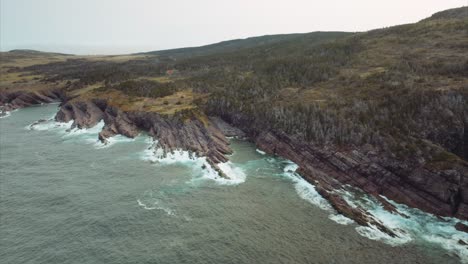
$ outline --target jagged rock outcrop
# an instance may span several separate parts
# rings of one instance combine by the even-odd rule
[[[51,90],[46,90],[30,92],[26,91],[11,91],[13,92],[5,91],[0,91],[0,116],[6,112],[21,108],[39,104],[46,103],[58,102],[62,101],[65,97],[64,93],[60,90],[56,89],[49,89]]]
[[[458,222],[455,226],[456,229],[463,232],[468,233],[468,226],[460,222]]]
[[[468,167],[462,165],[446,170],[431,170],[414,162],[398,162],[377,152],[371,148],[338,149],[334,147],[318,147],[301,141],[284,134],[269,131],[257,134],[254,139],[259,148],[271,154],[275,154],[291,160],[299,165],[299,173],[307,180],[316,184],[328,192],[338,189],[345,184],[357,187],[374,196],[382,195],[399,203],[418,208],[424,211],[443,216],[454,216],[464,220],[468,219]],[[340,212],[344,211],[337,208],[331,199],[332,204]],[[323,191],[322,196],[328,196]]]
[[[163,149],[164,153],[170,153],[176,150],[187,150],[199,156],[206,156],[210,162],[214,164],[227,161],[226,154],[233,153],[223,132],[230,131],[229,135],[241,135],[242,131],[236,129],[219,119],[210,119],[198,112],[199,116],[194,112],[183,112],[170,116],[162,116],[155,112],[142,112],[138,111],[130,112],[125,112],[109,105],[104,100],[97,100],[83,101],[73,100],[63,104],[55,117],[57,121],[64,122],[68,122],[74,120],[72,127],[85,128],[93,127],[102,120],[105,124],[103,129],[99,134],[99,138],[102,142],[106,142],[107,138],[120,134],[132,138],[136,136],[142,131],[146,132],[157,140],[157,147]]]

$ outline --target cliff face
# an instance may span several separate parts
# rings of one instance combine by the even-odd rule
[[[310,145],[280,133],[262,132],[255,136],[255,142],[260,148],[268,153],[278,155],[289,159],[296,163],[300,166],[299,172],[307,180],[318,184],[320,188],[330,192],[344,184],[348,184],[359,188],[377,197],[383,195],[397,202],[421,209],[428,212],[443,216],[453,216],[463,219],[468,219],[468,167],[464,166],[455,167],[448,170],[431,170],[420,165],[416,161],[398,162],[379,153],[369,148],[340,150],[333,147],[318,147]]]
[[[420,209],[427,212],[442,216],[453,216],[464,220],[468,220],[468,167],[466,163],[454,164],[446,168],[432,168],[422,161],[415,158],[403,160],[392,157],[387,153],[369,145],[365,145],[361,147],[351,146],[342,148],[332,145],[314,145],[280,131],[266,130],[261,127],[253,125],[249,118],[241,114],[232,114],[223,117],[235,126],[243,129],[259,148],[268,153],[280,156],[295,162],[299,167],[298,172],[308,181],[316,185],[319,192],[331,202],[338,211],[356,220],[354,216],[357,212],[353,212],[347,203],[335,195],[335,191],[346,185],[357,187],[372,195],[382,202],[386,209],[393,210],[392,205],[380,196],[382,195],[396,202]]]
[[[38,104],[45,103],[59,102],[63,100],[65,96],[63,92],[57,89],[52,89],[48,90],[38,91],[32,92],[18,91],[10,92],[4,91],[0,91],[0,115],[5,112],[10,111],[21,108]]]
[[[224,132],[234,131],[238,131],[219,119],[214,118],[210,119],[202,114],[189,111],[171,116],[162,116],[154,112],[125,112],[111,106],[105,100],[93,100],[89,101],[70,101],[63,104],[55,117],[57,121],[64,122],[68,122],[74,120],[73,127],[84,128],[92,127],[102,120],[104,121],[105,125],[103,129],[99,134],[99,139],[105,143],[109,137],[119,134],[132,138],[136,136],[143,130],[158,141],[158,147],[163,149],[164,153],[169,153],[180,149],[187,150],[199,156],[206,156],[209,161],[214,164],[227,161],[226,155],[232,152],[229,146],[229,143],[225,136]]]

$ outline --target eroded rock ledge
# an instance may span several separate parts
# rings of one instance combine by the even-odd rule
[[[307,180],[317,185],[319,193],[328,199],[338,211],[353,219],[366,218],[365,213],[353,211],[347,203],[338,196],[331,194],[335,190],[346,184],[357,187],[374,196],[381,201],[388,210],[392,210],[392,205],[380,197],[380,194],[394,201],[441,216],[453,216],[464,220],[468,220],[468,169],[465,165],[455,166],[448,170],[430,170],[420,165],[416,162],[409,161],[404,163],[395,161],[376,152],[372,149],[337,149],[333,147],[318,147],[308,144],[284,134],[270,131],[263,131],[253,137],[258,147],[270,154],[274,154],[291,160],[299,165],[299,173]]]
[[[74,121],[72,127],[85,128],[89,128],[94,126],[101,121],[105,123],[104,127],[99,134],[99,139],[104,143],[112,136],[119,134],[132,138],[136,137],[141,131],[145,131],[157,141],[157,147],[162,149],[166,153],[170,153],[176,150],[187,150],[199,156],[205,156],[211,164],[215,164],[228,161],[226,154],[231,154],[232,152],[225,134],[234,131],[241,132],[219,119],[206,117],[205,115],[194,110],[183,111],[172,116],[162,116],[155,112],[143,112],[137,111],[125,112],[110,105],[104,100],[77,101],[73,100],[62,104],[55,118],[57,121],[64,122]]]
[[[48,90],[37,91],[33,92],[19,91],[8,92],[4,91],[0,91],[0,116],[6,113],[6,112],[34,105],[45,103],[50,103],[64,101],[65,97],[64,93],[58,89],[50,89]]]

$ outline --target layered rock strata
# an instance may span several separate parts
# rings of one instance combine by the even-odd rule
[[[228,140],[223,132],[232,131],[227,135],[233,135],[241,134],[241,132],[219,119],[210,119],[202,114],[190,111],[170,116],[163,116],[155,112],[145,112],[137,111],[125,112],[109,105],[106,101],[102,100],[78,101],[73,100],[63,104],[57,114],[55,118],[58,122],[68,122],[73,120],[72,127],[83,128],[88,128],[94,126],[101,121],[105,123],[104,127],[99,134],[99,139],[104,143],[111,137],[119,134],[131,138],[136,137],[141,131],[145,131],[157,141],[157,148],[161,148],[166,153],[170,153],[177,150],[186,150],[198,156],[202,156],[206,157],[210,163],[215,164],[228,161],[226,155],[232,153]]]
[[[49,90],[35,91],[36,92],[18,91],[8,92],[4,91],[0,91],[0,116],[10,111],[38,104],[58,102],[62,101],[65,97],[63,92],[54,88]]]
[[[393,210],[392,206],[382,199],[381,195],[387,197],[395,202],[404,204],[441,216],[453,216],[464,220],[468,220],[468,167],[464,165],[455,166],[447,170],[431,170],[415,162],[399,162],[380,154],[371,148],[367,149],[338,149],[334,147],[317,147],[281,133],[275,133],[268,130],[257,134],[253,137],[255,142],[262,151],[289,159],[299,165],[298,172],[308,181],[317,185],[319,191],[324,197],[328,198],[334,207],[345,215],[352,216],[355,212],[347,212],[345,201],[337,200],[333,195],[329,194],[347,184],[357,187],[374,196],[381,201],[388,210]]]

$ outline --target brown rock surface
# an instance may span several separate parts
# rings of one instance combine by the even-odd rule
[[[104,121],[105,125],[103,129],[99,134],[99,138],[102,142],[106,142],[107,138],[120,134],[132,138],[136,137],[141,131],[145,131],[155,138],[158,142],[157,147],[163,149],[164,153],[169,153],[180,149],[189,151],[199,156],[206,156],[212,163],[227,162],[226,154],[232,153],[229,143],[221,129],[217,126],[220,122],[214,123],[210,121],[205,122],[194,114],[189,113],[185,115],[162,116],[154,112],[125,112],[108,105],[105,101],[100,100],[84,101],[73,100],[63,104],[55,117],[57,121],[66,122],[74,120],[72,127],[85,128],[92,127],[102,120]],[[223,123],[223,129],[226,129],[228,125]],[[230,130],[236,131],[231,127]]]
[[[271,154],[275,154],[288,159],[298,164],[300,174],[307,180],[313,183],[318,183],[328,189],[337,189],[343,184],[348,184],[357,187],[374,196],[383,195],[397,202],[421,209],[421,210],[443,216],[454,216],[464,220],[468,219],[468,195],[468,168],[462,166],[449,171],[431,171],[422,167],[416,163],[411,166],[404,163],[398,163],[382,155],[367,155],[360,149],[341,150],[331,147],[317,147],[292,138],[284,134],[269,132],[261,132],[255,136],[255,141],[259,148]]]
[[[0,91],[0,114],[17,109],[39,104],[46,103],[60,102],[65,98],[64,93],[59,90],[55,89],[48,90],[38,91],[34,92],[20,91],[9,92],[5,91]]]
[[[468,226],[460,222],[458,222],[455,226],[456,229],[463,232],[468,233]]]

